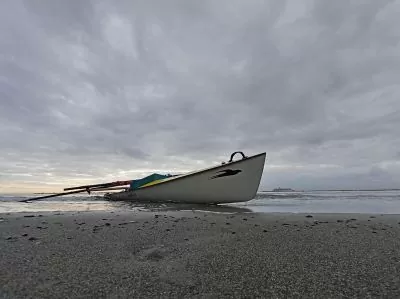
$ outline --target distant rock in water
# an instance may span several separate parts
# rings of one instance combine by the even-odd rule
[[[276,188],[271,191],[276,192],[287,192],[296,191],[290,188],[282,188],[278,187],[280,188]]]

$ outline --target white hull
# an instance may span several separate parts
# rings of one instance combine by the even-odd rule
[[[254,198],[258,190],[265,163],[266,153],[260,154],[220,165],[178,176],[169,178],[157,184],[144,187],[134,190],[108,194],[106,197],[112,200],[125,200],[157,202],[194,203],[213,204],[224,203],[243,202],[248,201]]]

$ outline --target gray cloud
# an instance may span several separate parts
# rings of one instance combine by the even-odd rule
[[[0,191],[20,186],[43,182],[49,184],[132,178],[154,171],[187,171],[225,160],[232,151],[243,150],[249,154],[266,151],[268,159],[262,184],[263,189],[288,184],[297,188],[340,188],[351,185],[356,188],[397,186],[400,178],[399,139],[400,111],[398,80],[400,73],[398,19],[399,1],[248,1],[117,1],[14,1],[5,1],[0,14],[0,183]]]

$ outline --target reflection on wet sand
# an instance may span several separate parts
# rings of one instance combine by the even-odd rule
[[[97,200],[93,201],[39,201],[27,203],[21,202],[0,202],[0,213],[27,212],[34,212],[73,211],[96,211],[119,210],[146,211],[198,211],[218,213],[241,213],[252,212],[252,210],[244,207],[239,207],[228,205],[214,205],[192,204],[157,203],[145,203],[122,201],[112,201]]]
[[[128,201],[120,201],[116,202],[112,202],[119,208],[140,209],[152,211],[198,211],[218,213],[245,213],[252,212],[252,210],[244,207],[240,207],[228,205],[217,205],[195,204],[188,204],[166,203],[140,203]]]
[[[100,211],[113,209],[112,204],[108,202],[104,201],[38,201],[36,202],[27,203],[21,202],[0,202],[0,213],[27,212],[40,212],[63,211]]]

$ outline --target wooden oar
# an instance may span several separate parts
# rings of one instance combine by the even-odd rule
[[[99,187],[90,189],[89,188],[78,190],[67,192],[60,193],[43,196],[34,198],[25,199],[20,201],[21,202],[26,202],[48,198],[66,195],[71,194],[75,194],[84,192],[88,192],[90,195],[90,192],[95,191],[101,191],[116,190],[127,189],[124,187]]]
[[[48,198],[60,196],[71,194],[73,194],[85,192],[89,192],[92,190],[76,190],[78,191],[73,191],[60,193],[48,195],[39,197],[26,199],[19,201],[20,202],[27,202],[37,200]]]
[[[64,188],[64,191],[80,189],[85,189],[98,187],[99,188],[105,188],[119,186],[128,185],[132,182],[130,181],[117,181],[113,182],[100,184],[87,185],[79,186],[74,187]]]

